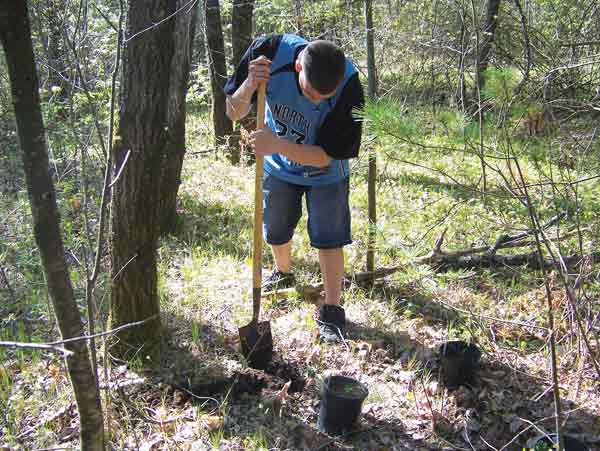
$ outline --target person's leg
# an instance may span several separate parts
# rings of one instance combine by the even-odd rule
[[[326,298],[325,304],[320,307],[318,322],[320,339],[326,342],[342,342],[345,332],[345,311],[340,305],[340,301],[344,269],[343,246],[351,243],[350,226],[350,212],[348,203],[349,187],[347,179],[339,183],[317,187],[311,187],[307,193],[307,202],[309,221],[308,228],[312,246],[319,249],[319,258]]]
[[[292,239],[286,243],[279,245],[271,245],[271,249],[275,264],[275,270],[285,273],[291,273],[291,259]]]
[[[325,292],[325,303],[332,305],[339,305],[340,301],[342,284],[344,272],[344,263],[343,248],[334,248],[332,249],[319,249],[319,260]]]
[[[291,184],[269,175],[265,179],[263,185],[264,215],[263,234],[266,242],[270,245],[274,260],[274,270],[263,282],[263,288],[267,291],[293,285],[295,281],[291,271],[291,249],[294,230],[301,215],[302,209],[301,201],[304,188]]]

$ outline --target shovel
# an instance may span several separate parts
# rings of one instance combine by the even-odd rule
[[[254,202],[255,206],[253,232],[253,314],[251,322],[239,329],[239,333],[242,353],[248,362],[250,367],[264,370],[272,358],[273,346],[271,329],[269,321],[259,322],[261,298],[262,272],[262,240],[263,206],[262,189],[263,167],[263,157],[256,155],[255,162],[255,185]],[[266,85],[262,82],[259,86],[257,105],[257,129],[264,128],[264,117]]]

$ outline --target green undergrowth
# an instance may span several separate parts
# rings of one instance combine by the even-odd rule
[[[591,251],[599,231],[600,188],[594,180],[569,186],[567,182],[594,176],[597,146],[578,147],[569,136],[524,137],[516,116],[507,119],[504,129],[486,128],[483,139],[487,189],[483,194],[479,128],[459,112],[399,107],[383,101],[366,109],[364,142],[360,157],[352,161],[351,195],[353,243],[345,249],[345,271],[350,276],[365,270],[369,227],[367,186],[368,148],[377,154],[377,223],[371,226],[376,233],[376,267],[401,266],[401,270],[372,287],[350,286],[342,296],[356,335],[351,347],[353,355],[361,355],[361,341],[384,344],[391,358],[401,362],[405,372],[418,371],[425,387],[432,377],[426,364],[442,342],[451,338],[477,342],[486,351],[507,350],[535,375],[545,375],[547,352],[544,336],[530,329],[494,322],[492,318],[538,325],[546,325],[544,285],[539,272],[527,267],[451,268],[440,272],[436,267],[418,263],[418,258],[430,254],[443,235],[440,251],[449,252],[492,246],[500,235],[516,235],[532,228],[523,197],[515,197],[517,163],[527,183],[533,205],[542,223],[563,212],[566,218],[546,231],[551,236],[581,229],[583,251]],[[220,149],[208,152],[205,112],[189,117],[188,149],[179,196],[177,232],[162,239],[158,261],[161,308],[178,350],[177,365],[193,364],[195,375],[207,375],[242,368],[246,364],[231,342],[239,327],[251,319],[253,192],[254,174],[252,166],[231,166]],[[7,270],[11,290],[1,290],[2,340],[46,341],[57,337],[31,228],[24,186],[16,193],[8,194],[1,210],[0,264]],[[43,403],[51,400],[58,409],[68,404],[69,395],[64,368],[51,357],[36,352],[0,350],[0,405],[5,412],[1,432],[10,444],[45,411]],[[57,180],[62,225],[77,298],[83,310],[84,270],[70,253],[80,257],[85,236],[80,208],[81,185],[67,176]],[[293,294],[283,312],[277,300],[265,300],[262,314],[271,317],[275,336],[295,351],[304,345],[311,354],[314,307]],[[321,283],[317,252],[309,246],[305,211],[294,238],[293,253],[294,269],[300,285]],[[268,431],[235,429],[227,422],[202,438],[215,449],[229,439],[248,449],[266,449],[274,443]],[[32,434],[37,448],[52,446],[65,426],[54,420]],[[306,362],[305,377],[319,378],[335,367],[325,350]],[[561,333],[571,327],[571,317],[562,314],[567,303],[556,274],[551,282],[558,310],[557,326]],[[395,395],[385,391],[394,382],[385,375],[383,388],[373,391],[368,401],[376,405]],[[114,434],[114,443],[126,443],[128,431],[140,426],[132,416],[121,423],[122,430]],[[559,243],[563,256],[579,251],[577,233]],[[596,281],[584,277],[580,286],[590,298],[599,294]],[[417,405],[421,396],[415,387],[403,396],[408,406]],[[141,372],[150,364],[140,355],[130,363],[130,370]],[[497,251],[501,255],[531,252],[532,246]],[[569,372],[578,364],[570,352],[562,363]],[[575,132],[583,143],[589,131],[583,122]],[[272,267],[272,258],[265,248],[263,263],[265,273]],[[236,407],[228,401],[220,407],[231,417]],[[573,160],[567,168],[561,160],[567,147]],[[567,339],[559,344],[560,350],[569,350]],[[586,269],[588,275],[599,269],[591,266]]]

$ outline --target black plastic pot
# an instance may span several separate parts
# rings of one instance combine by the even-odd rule
[[[549,434],[549,436],[552,440],[545,436],[542,437],[537,440],[533,448],[534,451],[543,451],[556,450],[557,446],[555,445],[556,441],[556,434]],[[590,448],[578,440],[570,436],[564,434],[563,438],[564,444],[564,451],[590,451]]]
[[[354,379],[343,376],[330,376],[325,379],[319,413],[317,425],[318,430],[333,435],[339,435],[348,432],[352,427],[358,418],[361,412],[363,402],[368,395],[368,390],[365,385]]]
[[[440,346],[442,380],[449,389],[454,389],[461,385],[469,384],[473,383],[481,355],[480,350],[473,344],[469,344],[463,341],[450,341]]]

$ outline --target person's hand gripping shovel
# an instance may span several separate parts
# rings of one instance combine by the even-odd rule
[[[262,239],[263,208],[262,191],[263,165],[263,156],[256,155],[255,164],[254,222],[253,229],[253,288],[252,292],[253,302],[253,314],[251,322],[239,329],[239,334],[242,353],[252,368],[264,369],[272,359],[273,345],[271,327],[268,321],[259,322],[261,298],[262,272]],[[259,84],[257,106],[257,129],[264,128],[265,97],[266,85],[263,81]]]

